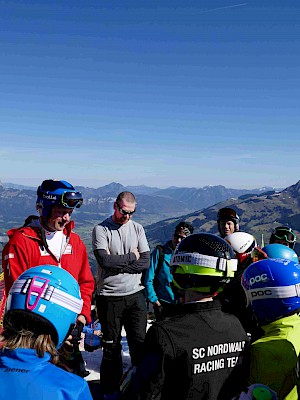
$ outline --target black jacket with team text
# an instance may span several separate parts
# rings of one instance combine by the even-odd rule
[[[159,399],[164,400],[193,400],[229,400],[243,388],[244,378],[241,369],[241,353],[248,341],[247,335],[236,317],[221,311],[220,302],[214,301],[190,303],[178,306],[178,315],[153,324],[147,332],[145,344],[145,353],[141,364],[137,369],[125,397],[126,399],[137,400]]]

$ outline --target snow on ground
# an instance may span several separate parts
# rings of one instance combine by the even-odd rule
[[[82,351],[83,358],[86,363],[86,368],[90,373],[85,379],[88,381],[95,381],[100,379],[100,366],[102,359],[102,349],[99,349],[92,352]],[[126,338],[126,334],[124,328],[122,331],[122,338],[121,345],[122,343],[122,348],[123,368],[124,372],[130,368],[131,364],[128,346]]]
[[[90,373],[85,379],[88,381],[99,381],[100,377],[100,366],[102,359],[102,349],[99,349],[92,352],[82,351],[83,358],[86,363],[86,368]],[[130,368],[131,364],[128,346],[125,329],[123,327],[122,332],[122,338],[121,342],[122,346],[123,370],[125,372]],[[148,322],[147,327],[147,331],[151,325]]]

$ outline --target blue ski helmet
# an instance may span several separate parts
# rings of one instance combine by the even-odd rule
[[[37,335],[42,334],[50,334],[53,341],[57,348],[61,347],[82,309],[82,301],[79,286],[74,277],[64,269],[51,265],[43,265],[31,268],[22,273],[14,283],[9,292],[6,305],[6,311],[4,319],[4,328],[6,323],[6,317],[16,330],[26,329],[32,331]]]
[[[291,260],[279,259],[264,259],[251,264],[245,271],[242,277],[242,285],[246,294],[248,304],[250,304],[259,322],[264,325],[281,318],[300,309],[300,265]]]
[[[298,257],[295,251],[289,247],[282,244],[277,243],[272,244],[267,245],[261,249],[266,253],[269,258],[271,258],[276,259],[274,258],[286,259],[291,260],[297,263],[298,261]]]
[[[74,209],[75,208],[79,208],[83,202],[83,198],[81,193],[76,191],[72,185],[66,181],[62,180],[57,180],[47,179],[49,180],[44,180],[37,190],[37,198],[36,202],[37,208],[41,211],[41,215],[46,218],[49,218],[51,214],[53,206],[61,204],[65,207]]]
[[[237,261],[233,250],[229,244],[223,239],[215,235],[207,233],[191,234],[181,241],[171,259],[171,268],[173,276],[173,285],[180,290],[190,290],[206,293],[221,291],[224,284],[228,282],[234,275],[234,273],[237,269]]]

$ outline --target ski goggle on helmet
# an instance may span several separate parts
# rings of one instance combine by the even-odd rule
[[[234,275],[234,273],[237,269],[237,260],[231,246],[223,239],[215,235],[207,233],[191,234],[182,240],[176,250],[171,259],[171,269],[173,276],[173,284],[175,288],[183,290],[191,290],[205,293],[217,292],[222,290],[222,286],[230,280]]]
[[[244,232],[235,232],[231,234],[230,234],[225,237],[225,239],[230,245],[234,251],[239,262],[241,264],[247,259],[251,256],[252,250],[258,245],[254,236],[248,233]]]
[[[8,295],[4,320],[4,328],[6,323],[6,317],[16,330],[20,330],[25,329],[33,332],[37,335],[42,334],[50,334],[53,341],[58,349],[62,345],[75,323],[78,315],[81,311],[83,302],[81,298],[79,286],[74,277],[64,269],[51,265],[44,265],[35,267],[29,269],[20,275],[11,288]]]
[[[294,248],[296,240],[296,236],[292,229],[288,227],[282,226],[278,227],[276,227],[273,231],[270,238],[270,244],[272,244],[276,242],[276,239],[286,241],[289,245],[290,248]]]
[[[300,307],[300,265],[294,261],[282,259],[264,259],[251,264],[244,272],[242,278],[242,283],[246,296],[248,305],[250,305],[259,322],[264,325],[281,318],[299,309]]]
[[[42,184],[38,187],[37,192],[37,199],[36,203],[38,208],[41,209],[42,216],[49,217],[51,213],[53,205],[61,205],[65,207],[73,209],[78,208],[82,205],[83,201],[82,193],[75,190],[75,188],[69,183],[65,181],[61,180],[49,180],[42,181]]]

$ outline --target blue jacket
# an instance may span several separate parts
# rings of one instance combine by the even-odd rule
[[[172,276],[170,268],[170,263],[173,252],[172,246],[172,242],[168,241],[163,247],[164,251],[164,261],[162,266],[156,279],[157,285],[154,289],[154,279],[156,274],[156,270],[158,265],[159,255],[159,251],[157,247],[153,250],[151,255],[150,262],[150,267],[146,270],[144,283],[146,296],[151,303],[155,303],[158,299],[170,303],[174,303],[174,294],[169,284],[172,282]]]
[[[1,387],[0,391],[2,399],[27,400],[37,399],[42,400],[93,400],[87,383],[83,378],[65,371],[50,363],[50,354],[46,352],[44,358],[39,358],[33,349],[26,349],[21,348],[14,350],[7,350],[9,349],[0,350],[0,377]]]
[[[99,320],[95,320],[88,324],[83,327],[83,333],[85,334],[84,343],[90,346],[99,346],[101,345],[101,341],[99,337],[96,335],[94,333],[95,330],[101,330],[101,325],[99,322]]]

